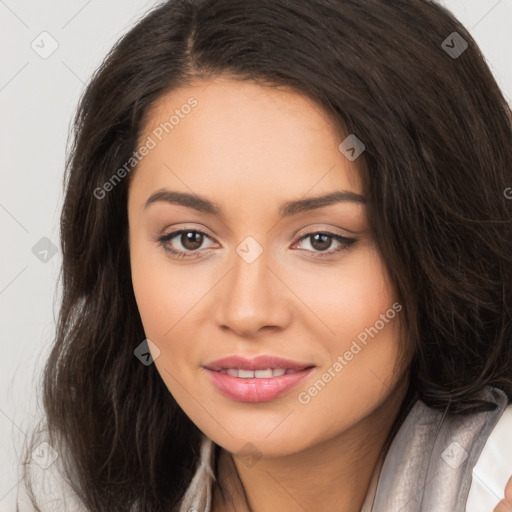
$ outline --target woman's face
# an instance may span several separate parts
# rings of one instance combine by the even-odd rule
[[[356,167],[338,147],[341,141],[323,110],[305,97],[289,90],[267,88],[254,83],[218,79],[173,91],[156,103],[138,143],[146,147],[129,189],[128,207],[131,268],[135,297],[159,374],[182,409],[205,434],[230,452],[240,452],[251,442],[262,455],[290,454],[330,439],[359,424],[387,400],[402,376],[392,373],[398,356],[398,324],[401,312],[382,260],[370,235],[362,190]],[[216,362],[234,355],[249,361]],[[312,200],[337,193],[337,200]],[[251,366],[253,358],[260,358],[261,366]],[[263,359],[268,355],[288,362]]]

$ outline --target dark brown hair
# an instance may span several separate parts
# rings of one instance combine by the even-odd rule
[[[373,235],[404,309],[403,357],[412,356],[410,392],[431,407],[444,410],[449,403],[454,415],[483,409],[476,395],[486,386],[499,387],[512,399],[512,203],[503,193],[512,183],[512,144],[511,111],[473,38],[448,10],[427,0],[171,0],[153,9],[115,45],[86,88],[77,111],[65,178],[65,199],[61,216],[62,278],[63,293],[55,341],[43,375],[43,399],[50,444],[57,447],[75,489],[90,511],[169,510],[178,504],[193,475],[199,456],[200,431],[178,406],[153,365],[143,366],[133,353],[145,336],[131,284],[127,230],[127,178],[100,199],[93,193],[129,160],[136,148],[142,125],[153,103],[165,93],[200,79],[223,75],[272,87],[288,86],[316,101],[332,118],[343,134],[354,133],[367,147],[358,160]],[[456,31],[470,46],[456,58],[445,51],[441,43]]]

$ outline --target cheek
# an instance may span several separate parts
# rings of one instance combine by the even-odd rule
[[[162,248],[158,246],[158,242],[148,240],[136,231],[131,238],[130,249],[131,275],[134,293],[141,318],[148,338],[164,340],[177,320],[185,315],[187,310],[187,304],[197,300],[198,290],[197,281],[191,282],[190,277],[190,271],[187,275],[188,266],[182,267],[171,264]]]
[[[328,407],[331,401],[342,400],[349,409],[355,411],[361,406],[361,411],[385,395],[396,379],[394,372],[399,353],[399,327],[401,306],[396,300],[394,290],[380,256],[374,248],[362,252],[341,269],[335,280],[328,273],[323,277],[319,274],[301,281],[302,295],[310,297],[309,307],[317,315],[308,315],[308,328],[321,343],[326,353],[320,379],[327,383],[326,390],[316,395],[313,388],[311,397],[319,408]],[[323,384],[319,382],[317,388],[323,390]],[[315,295],[310,292],[314,289],[318,290]]]
[[[169,305],[168,302],[173,296],[164,290],[168,289],[165,285],[166,273],[156,261],[151,261],[151,257],[143,257],[142,252],[134,248],[131,253],[131,271],[133,288],[137,304],[146,335],[150,339],[159,340],[170,326],[166,320]]]
[[[212,286],[207,270],[201,270],[193,265],[177,265],[169,260],[163,250],[143,241],[132,245],[130,250],[132,282],[137,305],[146,336],[159,348],[160,354],[155,360],[155,364],[163,379],[174,394],[172,378],[170,381],[169,373],[182,378],[190,377],[189,372],[197,368],[201,346],[196,343],[198,319],[209,316],[203,311],[203,304],[201,300]]]
[[[159,348],[158,358],[153,354],[155,367],[169,391],[186,411],[191,407],[189,393],[183,392],[183,383],[190,383],[189,371],[194,367],[194,350],[190,350],[192,340],[185,334],[193,331],[193,327],[186,323],[191,319],[186,314],[190,307],[184,299],[184,293],[180,292],[180,274],[171,269],[164,256],[155,257],[153,253],[159,253],[155,249],[139,251],[133,246],[132,259],[132,280],[135,297],[146,337]]]
[[[394,373],[394,367],[398,354],[398,346],[390,335],[390,329],[386,328],[373,339],[357,353],[352,355],[350,362],[342,351],[344,359],[343,368],[339,373],[332,366],[322,369],[323,373],[307,388],[299,390],[298,401],[298,413],[295,418],[299,436],[310,445],[323,441],[359,423],[379,408],[395,390],[401,375]]]
[[[294,290],[298,296],[306,298],[303,303],[313,314],[302,314],[302,320],[307,319],[309,329],[316,331],[317,335],[328,342],[331,353],[344,349],[348,342],[362,333],[361,337],[364,338],[365,329],[370,328],[378,321],[377,330],[382,330],[383,337],[389,329],[387,320],[382,325],[381,314],[388,320],[399,314],[391,307],[395,301],[395,294],[380,256],[373,246],[369,246],[346,259],[335,273],[330,267],[313,273],[302,272],[300,279],[296,275],[294,281]]]

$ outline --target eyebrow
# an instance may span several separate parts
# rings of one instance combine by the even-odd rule
[[[284,203],[279,209],[279,213],[280,217],[288,217],[296,214],[321,208],[334,204],[348,202],[365,205],[366,201],[365,197],[359,194],[350,191],[340,190],[324,195],[310,198],[291,201]],[[222,216],[222,210],[217,204],[204,197],[194,194],[162,189],[152,194],[145,203],[144,210],[153,203],[162,202],[184,206],[205,213]]]

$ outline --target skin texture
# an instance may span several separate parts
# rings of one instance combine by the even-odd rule
[[[199,102],[140,162],[129,187],[128,208],[131,268],[134,291],[147,338],[161,351],[154,362],[166,386],[192,421],[230,456],[240,453],[254,457],[251,464],[237,456],[232,456],[253,512],[319,510],[355,511],[362,505],[383,444],[405,395],[407,384],[404,371],[393,371],[399,352],[399,312],[306,404],[298,402],[298,393],[309,389],[350,347],[359,334],[377,322],[397,301],[383,262],[371,238],[364,205],[352,202],[339,203],[280,219],[278,212],[282,203],[343,190],[363,194],[355,162],[351,162],[337,149],[342,139],[321,107],[294,91],[221,78],[172,91],[157,102],[139,138],[141,143],[192,96]],[[235,354],[250,358],[264,353],[316,365],[312,373],[291,391],[269,402],[245,403],[226,398],[211,383],[203,364]],[[162,201],[143,207],[149,196],[163,188],[201,195],[220,205],[222,217]],[[158,237],[184,228],[207,232],[199,249],[191,250],[179,235],[165,243],[177,250],[196,254],[198,258],[176,259],[159,244]],[[343,251],[322,258],[321,244],[302,235],[326,231],[358,240]],[[250,235],[264,250],[256,260],[248,264],[235,250]],[[215,512],[230,509],[215,493]],[[333,252],[342,245],[332,238],[324,252]]]

